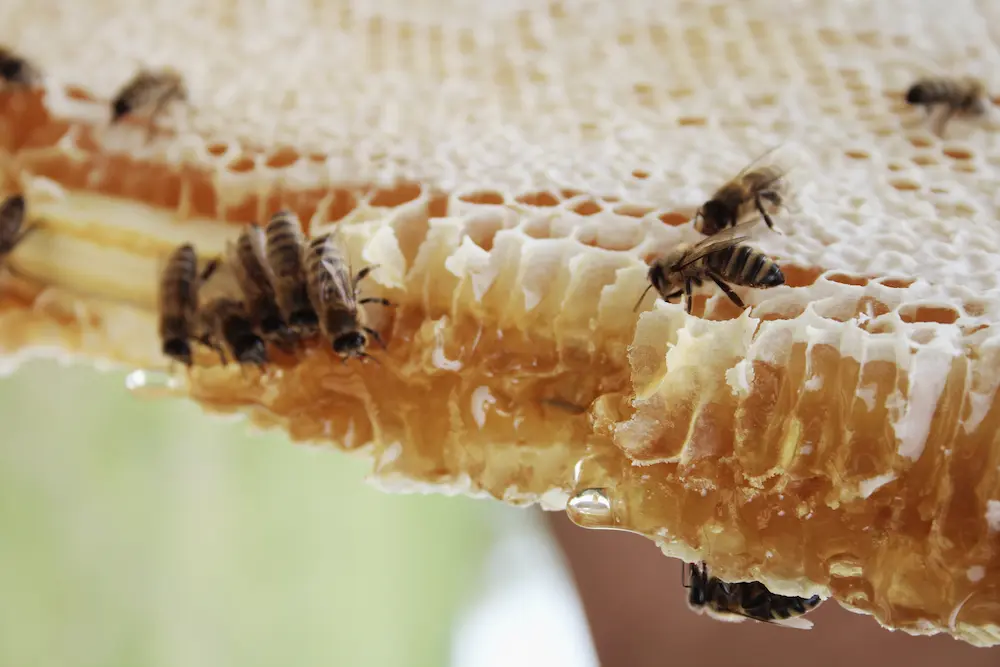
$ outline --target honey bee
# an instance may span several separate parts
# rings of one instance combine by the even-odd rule
[[[273,341],[286,349],[292,335],[283,318],[276,299],[275,291],[267,265],[266,254],[266,241],[264,232],[257,224],[250,224],[241,234],[234,245],[229,248],[229,255],[234,274],[243,296],[247,311],[255,329],[259,331],[264,340]]]
[[[728,227],[735,226],[753,212],[761,216],[769,228],[775,229],[773,220],[764,205],[765,201],[776,209],[780,208],[786,200],[788,187],[785,178],[786,170],[776,164],[764,162],[765,157],[770,155],[777,149],[771,149],[753,161],[738,174],[715,192],[710,199],[703,204],[696,214],[694,220],[694,228],[699,232],[706,235],[712,235]]]
[[[198,260],[194,247],[190,244],[182,244],[170,255],[161,275],[159,298],[159,328],[163,354],[190,367],[193,362],[190,341],[196,338],[196,315],[198,307],[198,292],[200,287],[214,272],[218,266],[217,260],[210,261],[199,276],[197,268]]]
[[[727,283],[754,288],[770,288],[784,284],[785,279],[777,263],[765,254],[743,243],[750,238],[744,234],[756,221],[750,221],[727,229],[705,239],[694,245],[682,244],[653,262],[647,274],[650,283],[636,304],[636,310],[650,289],[655,288],[665,301],[684,294],[687,313],[691,312],[693,286],[700,286],[706,278],[712,280],[738,308],[745,308],[745,304]]]
[[[310,299],[307,275],[303,259],[305,247],[305,239],[299,219],[295,214],[287,210],[281,210],[274,214],[266,228],[266,258],[271,270],[276,300],[283,319],[297,333],[307,335],[314,333],[318,325],[317,314]]]
[[[0,78],[7,84],[25,86],[31,86],[38,82],[40,74],[36,67],[29,61],[15,52],[0,45]]]
[[[33,225],[25,229],[23,227],[26,216],[26,203],[22,194],[15,194],[7,197],[0,206],[0,262],[35,228]]]
[[[810,629],[813,623],[801,617],[821,604],[824,600],[818,595],[806,598],[774,594],[759,582],[749,582],[729,583],[708,574],[707,564],[691,564],[685,566],[690,580],[684,584],[688,591],[688,607],[697,613],[705,613],[719,620],[737,622],[747,619],[801,629]]]
[[[386,306],[392,305],[387,299],[374,297],[358,300],[358,285],[376,266],[365,267],[352,277],[350,269],[341,251],[336,246],[331,235],[327,234],[313,239],[309,245],[306,255],[306,268],[309,279],[309,294],[316,311],[320,315],[319,321],[322,332],[330,341],[335,352],[340,355],[344,363],[351,357],[371,358],[365,351],[369,336],[385,348],[384,344],[378,332],[362,324],[359,306],[368,303],[379,303]]]
[[[111,104],[111,124],[117,123],[127,116],[138,113],[149,111],[148,132],[152,133],[155,120],[171,102],[183,102],[188,100],[187,88],[180,74],[170,69],[152,70],[142,69],[120,89]]]
[[[199,312],[200,326],[199,341],[215,350],[219,355],[223,365],[227,364],[226,350],[240,365],[252,363],[262,368],[268,361],[265,343],[254,331],[253,324],[245,306],[241,301],[227,297],[216,298]]]
[[[907,90],[905,100],[909,105],[923,106],[929,115],[936,106],[944,106],[945,110],[936,123],[934,131],[943,136],[945,127],[952,117],[958,113],[976,117],[986,112],[986,92],[983,83],[971,78],[941,78],[924,78],[917,81]]]

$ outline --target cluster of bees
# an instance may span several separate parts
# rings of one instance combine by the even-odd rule
[[[359,298],[358,285],[374,267],[365,267],[353,275],[341,249],[330,233],[307,241],[297,217],[288,211],[278,211],[264,228],[250,224],[227,250],[227,258],[240,289],[240,297],[224,296],[200,304],[199,290],[222,263],[216,258],[199,271],[197,254],[191,244],[183,244],[172,253],[161,275],[159,311],[163,354],[190,367],[194,342],[216,350],[221,360],[262,366],[268,362],[267,343],[288,351],[305,338],[321,334],[343,360],[371,358],[366,351],[371,339],[385,347],[378,332],[365,325],[361,305],[368,303],[391,305],[385,298]],[[786,203],[787,187],[783,170],[756,160],[716,192],[696,213],[693,224],[707,238],[694,245],[681,245],[653,261],[648,272],[649,285],[636,304],[637,309],[651,288],[666,300],[684,296],[687,313],[692,311],[692,290],[711,280],[739,309],[746,306],[730,285],[764,289],[784,284],[784,274],[771,258],[748,245],[750,227],[763,220],[770,229],[776,229],[770,213]],[[706,564],[688,564],[685,584],[691,609],[721,618],[745,618],[807,628],[798,618],[823,602],[819,596],[806,598],[776,595],[758,582],[729,583],[709,575]],[[181,76],[170,70],[140,70],[111,100],[110,121],[112,125],[138,112],[148,113],[150,134],[157,118],[172,102],[185,102],[189,96]],[[985,86],[972,79],[926,78],[913,83],[904,97],[907,104],[924,107],[930,116],[938,108],[943,110],[934,126],[940,135],[954,115],[982,116],[987,110]],[[21,195],[10,196],[0,206],[0,261],[24,238],[25,202]],[[0,80],[9,85],[35,85],[39,80],[39,70],[22,56],[0,46]]]
[[[240,365],[253,364],[262,367],[268,362],[267,343],[290,352],[298,342],[322,334],[345,363],[349,358],[372,359],[366,351],[371,339],[385,347],[379,332],[365,325],[361,304],[393,305],[381,297],[359,298],[359,284],[376,267],[368,265],[353,275],[334,234],[324,234],[307,241],[297,215],[283,209],[274,214],[264,229],[251,223],[227,249],[227,259],[239,288],[240,296],[221,296],[202,304],[198,291],[220,265],[220,259],[213,259],[199,272],[197,253],[190,243],[175,248],[162,271],[159,295],[159,331],[164,355],[188,366],[192,364],[192,341],[216,350],[224,366],[230,358]]]

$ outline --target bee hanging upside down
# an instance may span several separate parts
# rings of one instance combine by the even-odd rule
[[[317,314],[310,299],[308,281],[303,257],[306,249],[306,240],[299,218],[295,213],[283,209],[273,215],[265,229],[265,255],[271,274],[276,299],[283,321],[299,336],[306,337],[315,333],[318,325]]]
[[[636,303],[636,310],[650,289],[656,289],[661,298],[668,301],[684,294],[687,312],[691,314],[693,288],[702,284],[705,279],[711,279],[736,306],[742,309],[746,307],[742,300],[730,287],[728,283],[755,288],[769,288],[785,284],[784,276],[776,262],[765,254],[744,243],[750,237],[745,234],[757,221],[751,221],[728,229],[705,239],[694,246],[683,244],[652,262],[647,275],[650,284]]]
[[[212,301],[200,311],[201,331],[200,342],[216,350],[223,364],[227,364],[226,351],[239,365],[252,364],[262,368],[268,360],[265,343],[254,331],[252,322],[243,303],[235,299],[222,297]]]
[[[821,604],[824,600],[818,595],[806,598],[774,594],[759,582],[747,582],[729,583],[708,574],[707,564],[692,564],[685,566],[690,579],[684,584],[688,591],[688,607],[697,613],[705,613],[719,620],[739,622],[748,619],[801,629],[811,629],[812,623],[801,617]]]
[[[199,277],[197,269],[198,260],[194,247],[190,244],[182,244],[171,254],[162,272],[159,294],[159,329],[164,355],[189,367],[193,364],[190,342],[196,338],[199,287],[212,275],[218,266],[218,262],[214,260],[207,265]]]
[[[246,227],[235,242],[228,247],[228,257],[245,303],[247,312],[255,329],[259,331],[263,339],[274,343],[289,352],[295,336],[283,319],[276,297],[273,281],[266,259],[266,242],[263,229],[254,223]]]
[[[371,358],[366,352],[369,336],[385,348],[380,333],[364,324],[359,306],[368,303],[376,303],[386,306],[392,305],[386,298],[372,297],[358,300],[358,285],[376,266],[365,267],[352,276],[344,255],[334,242],[333,236],[329,234],[312,239],[306,254],[306,271],[308,276],[309,294],[318,316],[321,330],[331,343],[334,351],[346,362],[350,357]]]
[[[728,227],[733,227],[752,214],[759,214],[770,229],[775,229],[773,220],[764,203],[778,209],[783,206],[788,195],[788,185],[785,179],[786,170],[776,164],[765,162],[765,158],[771,156],[776,149],[771,149],[753,161],[736,176],[716,191],[708,201],[703,204],[696,214],[694,220],[694,228],[702,234],[713,235]]]
[[[917,81],[908,89],[905,99],[908,104],[916,106],[923,106],[929,115],[938,105],[946,108],[935,124],[935,131],[939,136],[943,136],[946,125],[956,114],[972,116],[982,116],[987,110],[987,97],[984,85],[980,81],[970,78],[925,78]]]

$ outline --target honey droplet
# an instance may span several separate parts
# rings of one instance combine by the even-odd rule
[[[588,488],[579,492],[568,501],[567,508],[567,516],[575,523],[583,527],[594,528],[610,528],[614,526],[614,518],[611,501],[605,489],[599,488]]]
[[[137,397],[154,398],[175,394],[182,386],[182,381],[178,378],[165,371],[138,369],[128,374],[125,379],[125,388]]]

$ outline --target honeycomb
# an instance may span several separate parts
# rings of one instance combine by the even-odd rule
[[[138,369],[130,378],[137,391],[191,396],[210,410],[246,413],[256,424],[280,427],[294,440],[336,446],[371,458],[375,482],[388,490],[466,493],[567,511],[579,525],[641,532],[672,556],[704,560],[724,580],[757,580],[785,595],[821,594],[913,635],[945,632],[976,645],[1000,644],[1000,495],[998,294],[1000,134],[995,108],[983,119],[954,119],[943,138],[901,98],[910,82],[925,75],[975,76],[1000,91],[1000,6],[985,0],[846,2],[835,0],[668,1],[371,0],[364,3],[163,0],[71,2],[7,0],[0,9],[0,42],[32,58],[46,76],[43,89],[0,89],[0,152],[4,192],[24,191],[37,229],[10,257],[0,288],[0,341],[8,370],[29,354],[60,354]],[[190,374],[171,369],[157,351],[155,302],[158,272],[173,246],[191,240],[204,256],[221,253],[243,223],[264,220],[281,206],[295,211],[314,234],[337,228],[355,264],[380,264],[368,287],[400,306],[369,314],[389,344],[378,364],[344,364],[319,343],[276,358],[266,372],[219,367],[207,353]],[[648,299],[634,312],[649,260],[676,244],[699,239],[688,219],[713,191],[758,155],[778,144],[794,147],[796,197],[777,221],[783,234],[760,232],[754,243],[780,262],[786,286],[740,294],[751,308],[741,313],[722,295],[703,288],[689,317],[679,305]],[[151,141],[141,121],[108,127],[108,99],[140,67],[173,67],[184,75],[191,101],[169,107]]]

